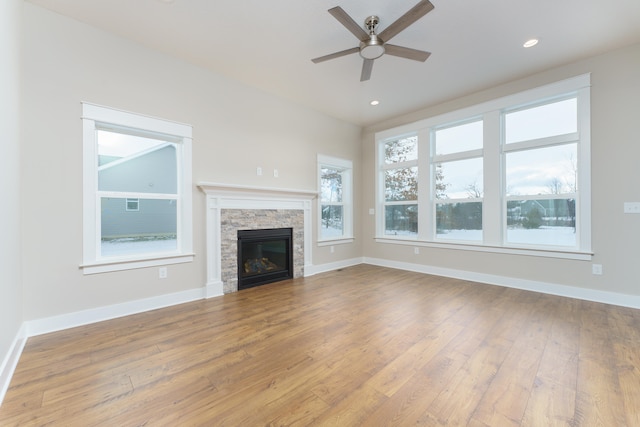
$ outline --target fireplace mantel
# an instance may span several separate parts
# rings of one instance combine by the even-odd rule
[[[223,296],[221,236],[221,211],[225,209],[272,210],[301,210],[304,214],[304,270],[311,266],[311,260],[312,220],[311,215],[312,201],[317,195],[316,191],[247,186],[207,182],[199,182],[198,187],[206,194],[207,272],[206,297]]]
[[[212,194],[246,196],[256,196],[261,198],[266,197],[277,197],[293,198],[311,200],[317,196],[317,191],[302,190],[252,186],[206,182],[201,182],[197,184],[207,195]]]

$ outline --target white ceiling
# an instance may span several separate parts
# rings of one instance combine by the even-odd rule
[[[436,8],[391,40],[395,44],[432,52],[431,57],[423,63],[385,55],[375,61],[371,79],[366,82],[359,82],[362,59],[356,54],[313,65],[310,59],[356,46],[359,41],[326,11],[331,7],[340,6],[360,25],[370,15],[380,16],[379,32],[416,4],[417,0],[47,0],[28,0],[34,3],[250,85],[355,124],[367,125],[556,66],[612,49],[640,42],[640,0],[431,0]],[[532,36],[541,40],[537,46],[525,50],[521,45]],[[368,102],[377,98],[381,104],[373,108]]]

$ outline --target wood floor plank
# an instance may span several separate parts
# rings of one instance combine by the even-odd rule
[[[387,400],[386,396],[376,390],[365,385],[354,390],[347,396],[325,411],[320,417],[310,424],[312,426],[354,426],[363,425],[364,420],[378,407]]]
[[[428,408],[428,414],[436,418],[439,422],[451,425],[466,425],[472,417],[475,410],[497,372],[509,349],[504,343],[493,341],[485,341],[478,347],[474,353],[461,368],[451,379],[447,388],[443,390]],[[465,394],[465,399],[460,399],[456,397]]]
[[[607,314],[607,305],[583,302],[579,357],[575,422],[581,425],[607,425],[626,426],[625,405],[621,398],[622,394],[617,371],[617,360],[613,350]]]
[[[376,373],[367,381],[367,385],[374,388],[390,397],[392,396],[431,361],[438,352],[457,335],[462,331],[462,326],[451,324],[446,324],[439,327],[434,327],[433,331],[408,349]]]
[[[580,339],[580,327],[576,308],[577,304],[573,299],[552,300],[553,310],[547,315],[552,323],[544,351],[541,356],[536,377],[527,404],[521,425],[526,426],[565,426],[574,424]]]
[[[510,325],[509,331],[519,331],[517,335],[504,334],[513,344],[474,412],[473,419],[489,426],[519,426],[523,416],[532,390],[543,352],[548,341],[552,323],[550,317],[553,307],[535,305],[529,312],[523,304],[517,314],[511,313],[511,317],[503,319],[505,323]],[[522,313],[526,313],[527,322],[523,322]],[[527,296],[521,296],[520,300],[525,300]]]
[[[196,301],[28,339],[0,411],[0,426],[211,426],[330,426],[373,426],[440,425],[481,427],[508,426],[640,426],[640,311],[507,288],[367,265],[361,265],[309,277],[284,281],[206,300]]]
[[[545,377],[546,378],[537,378],[532,389],[522,421],[520,425],[531,427],[562,427],[578,425],[584,425],[574,423],[576,392],[575,387],[568,387],[560,382],[554,381]]]
[[[398,390],[383,403],[363,421],[362,425],[400,426],[415,425],[436,425],[436,418],[424,419],[429,415],[424,412],[429,406],[448,385],[454,376],[467,360],[466,356],[455,352],[443,349],[421,370],[417,372]]]

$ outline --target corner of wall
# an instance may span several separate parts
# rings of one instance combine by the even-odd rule
[[[21,355],[27,340],[27,328],[25,323],[23,323],[12,343],[4,359],[0,365],[0,406],[1,406],[5,395],[7,391]]]

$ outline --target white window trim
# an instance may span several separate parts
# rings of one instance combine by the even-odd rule
[[[317,186],[318,190],[317,215],[318,215],[317,228],[318,237],[317,246],[324,246],[338,244],[346,244],[354,242],[353,231],[353,164],[350,160],[319,154],[317,155]],[[321,187],[321,171],[322,167],[330,167],[342,170],[343,174],[342,204],[343,208],[343,235],[335,238],[321,238],[322,218],[322,202],[320,193]]]
[[[591,248],[591,184],[590,169],[591,165],[590,102],[590,73],[582,75],[440,115],[376,133],[376,242],[487,252],[515,254],[569,259],[590,260],[593,254]],[[435,239],[434,215],[418,214],[422,221],[419,225],[417,238],[399,238],[384,234],[384,229],[383,158],[382,146],[385,141],[418,134],[419,154],[419,212],[425,207],[431,213],[432,202],[430,194],[430,157],[419,153],[429,152],[430,130],[449,123],[466,121],[479,116],[491,118],[484,126],[485,144],[483,148],[485,181],[488,174],[496,174],[488,179],[492,182],[502,182],[504,170],[500,153],[554,143],[561,144],[572,138],[580,139],[578,160],[580,196],[576,207],[579,235],[577,239],[578,250],[560,247],[529,247],[504,243],[503,229],[504,213],[497,207],[506,207],[506,200],[497,186],[484,187],[483,218],[494,217],[502,220],[483,223],[484,242],[443,242]],[[579,127],[576,135],[557,137],[557,142],[546,139],[501,145],[500,138],[501,128],[497,119],[503,111],[510,111],[535,103],[542,103],[546,100],[561,99],[562,95],[575,92],[580,100],[578,107]]]
[[[85,274],[91,274],[188,262],[193,261],[192,212],[192,191],[191,186],[192,178],[192,127],[188,125],[82,102],[83,139],[83,261],[80,266]],[[95,160],[97,156],[95,140],[96,129],[106,127],[127,128],[155,134],[162,134],[178,143],[178,202],[177,222],[178,232],[177,251],[168,253],[146,254],[136,256],[99,258],[99,237],[100,222],[97,198],[98,167]],[[132,197],[140,197],[132,193]]]

